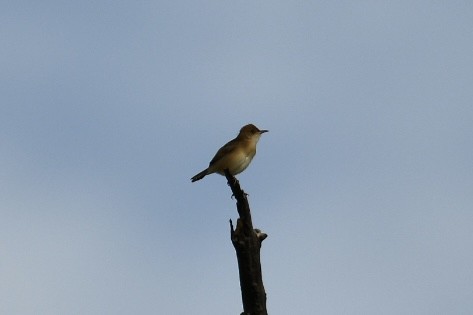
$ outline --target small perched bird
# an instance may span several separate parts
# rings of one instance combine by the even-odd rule
[[[194,182],[199,180],[210,174],[217,173],[221,175],[224,175],[225,168],[229,170],[230,174],[235,175],[244,171],[249,165],[256,153],[256,145],[260,137],[264,133],[269,131],[267,130],[261,130],[251,123],[241,128],[237,137],[226,144],[218,150],[213,159],[209,162],[209,167],[191,178],[191,181]]]

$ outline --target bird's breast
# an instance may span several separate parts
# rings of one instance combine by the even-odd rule
[[[223,175],[225,169],[228,169],[233,176],[240,173],[246,169],[250,163],[253,157],[255,156],[256,150],[236,150],[228,154],[216,163],[215,167],[215,171]]]

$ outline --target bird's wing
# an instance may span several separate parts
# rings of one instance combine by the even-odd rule
[[[234,139],[230,141],[229,142],[219,149],[211,161],[210,160],[209,166],[213,165],[215,163],[223,157],[235,149],[235,147],[236,139]]]

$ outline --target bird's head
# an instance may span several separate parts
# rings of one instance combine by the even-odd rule
[[[243,126],[240,130],[239,137],[250,138],[254,138],[259,139],[259,137],[264,133],[269,131],[267,130],[262,130],[258,129],[255,125],[251,124],[250,124]]]

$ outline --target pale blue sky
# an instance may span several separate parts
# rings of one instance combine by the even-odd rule
[[[254,162],[239,178],[249,196],[255,226],[270,234],[261,251],[269,314],[473,314],[473,4],[468,1],[344,1],[338,2],[240,1],[6,1],[0,9],[0,314],[240,314],[241,302],[236,258],[229,237],[228,219],[238,217],[224,178],[215,174],[193,184],[189,178],[206,166],[218,148],[236,135],[241,126],[251,122],[271,132],[262,136]]]

